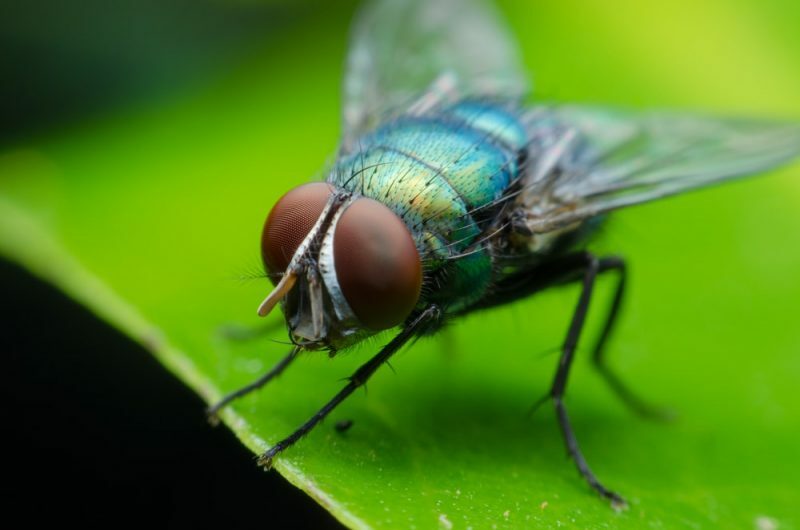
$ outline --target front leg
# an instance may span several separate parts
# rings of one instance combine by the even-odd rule
[[[274,378],[281,374],[287,368],[300,352],[302,348],[296,345],[289,353],[266,373],[256,380],[249,384],[239,389],[228,394],[215,404],[206,409],[206,413],[210,423],[215,426],[219,423],[218,412],[229,403],[254,391],[262,387]]]
[[[267,469],[271,468],[275,457],[294,444],[303,436],[309,432],[335,408],[359,387],[365,384],[371,375],[397,351],[411,339],[425,331],[429,324],[438,320],[442,316],[438,306],[432,305],[422,312],[372,358],[360,367],[356,371],[349,379],[348,384],[304,424],[291,434],[263,453],[258,460],[259,465]]]

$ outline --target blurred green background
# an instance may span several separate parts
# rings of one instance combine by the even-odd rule
[[[280,460],[278,470],[349,526],[397,528],[533,528],[797,528],[800,523],[800,398],[800,328],[797,323],[800,294],[800,166],[761,177],[618,213],[596,243],[597,251],[624,254],[631,262],[629,300],[609,353],[622,376],[653,401],[675,408],[680,418],[669,426],[642,421],[627,413],[581,358],[571,378],[568,401],[579,440],[599,477],[630,499],[631,509],[618,515],[594,497],[567,460],[550,410],[526,417],[527,409],[548,387],[557,356],[542,354],[560,344],[578,291],[568,288],[458,322],[437,339],[423,341],[398,356],[391,369],[377,373],[366,395],[356,394],[330,417],[356,421],[344,437],[326,423]],[[269,206],[290,187],[315,177],[336,146],[342,65],[354,2],[81,2],[79,6],[42,1],[1,7],[0,253],[57,286],[154,353],[165,366],[209,401],[249,381],[281,356],[285,347],[267,340],[237,345],[216,337],[222,323],[256,324],[255,308],[267,289],[266,280],[238,281],[258,270],[258,235]],[[586,1],[540,2],[506,0],[500,4],[519,40],[536,89],[532,98],[706,111],[800,120],[800,3],[781,0],[647,3]],[[269,388],[239,403],[225,419],[252,450],[281,438],[316,410],[379,342],[334,360],[311,355]],[[607,298],[611,284],[601,284],[600,295]],[[280,510],[266,499],[264,510]]]

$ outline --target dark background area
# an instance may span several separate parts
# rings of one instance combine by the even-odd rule
[[[296,27],[313,14],[313,2],[220,2],[213,0],[122,0],[111,3],[100,0],[82,0],[78,2],[59,2],[54,0],[0,3],[0,72],[4,80],[0,85],[0,142],[16,141],[118,108],[170,97],[189,86],[199,84],[241,61],[253,47],[270,43],[275,32]]]
[[[161,366],[150,354],[50,286],[44,284],[17,267],[0,260],[0,290],[4,302],[0,306],[0,350],[4,358],[0,388],[4,409],[3,516],[6,521],[24,521],[24,525],[101,523],[108,526],[128,525],[146,527],[195,528],[202,526],[280,528],[340,528],[337,522],[321,507],[274,472],[263,473],[252,456],[225,427],[212,428],[205,420],[202,401]]]
[[[252,456],[225,426],[214,429],[206,422],[203,402],[162,367],[149,353],[48,285],[8,262],[0,262],[0,349],[4,361],[0,391],[5,406],[3,475],[5,487],[0,500],[6,521],[23,520],[25,525],[98,523],[180,528],[201,526],[285,528],[339,528],[339,524],[323,509],[275,472],[263,473]],[[170,97],[236,66],[254,46],[268,45],[274,33],[303,23],[311,8],[307,2],[222,3],[211,0],[127,0],[111,3],[95,0],[67,3],[48,0],[0,4],[0,145],[11,145],[67,128],[121,108]]]

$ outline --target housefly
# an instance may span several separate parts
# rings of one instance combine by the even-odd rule
[[[555,285],[577,281],[582,290],[566,333],[556,372],[547,398],[553,403],[568,452],[584,479],[600,495],[615,504],[624,504],[622,497],[601,483],[588,466],[575,436],[562,399],[597,277],[609,273],[617,276],[617,288],[593,352],[594,361],[613,389],[634,408],[647,410],[605,365],[604,347],[611,332],[622,300],[626,269],[624,259],[579,250],[608,212],[773,168],[800,154],[800,127],[794,124],[745,119],[724,119],[677,113],[635,112],[577,105],[526,104],[527,80],[509,33],[492,7],[478,0],[377,0],[363,6],[354,23],[343,89],[343,126],[341,144],[324,182],[307,183],[289,191],[274,206],[265,222],[260,246],[267,275],[275,286],[257,310],[262,317],[280,304],[293,346],[288,355],[259,380],[231,394],[209,410],[212,415],[235,398],[260,387],[282,371],[303,351],[327,350],[331,355],[379,332],[395,328],[395,336],[351,376],[344,388],[298,429],[262,454],[259,463],[268,468],[276,457],[310,431],[406,343],[439,330],[445,322],[471,312],[513,302]]]

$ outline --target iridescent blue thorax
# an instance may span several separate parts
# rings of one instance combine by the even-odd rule
[[[463,310],[484,295],[492,280],[493,266],[487,231],[501,206],[501,198],[517,180],[528,140],[527,133],[514,109],[507,106],[480,101],[467,101],[420,116],[402,116],[361,137],[355,149],[338,160],[328,180],[337,187],[380,201],[400,216],[410,229],[422,259],[427,283],[419,304],[436,303],[453,311]]]

